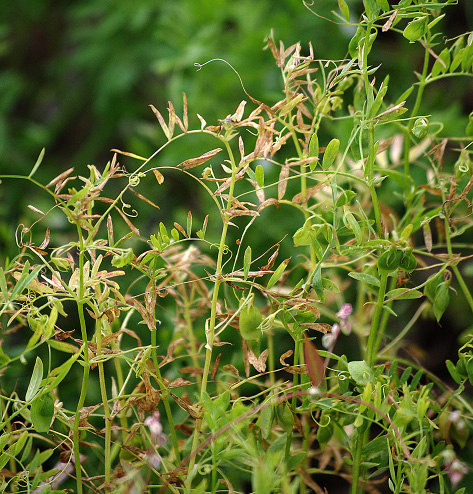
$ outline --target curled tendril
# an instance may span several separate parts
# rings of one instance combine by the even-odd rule
[[[139,185],[141,178],[145,176],[145,174],[141,172],[140,172],[129,176],[129,184],[131,187],[135,187]]]
[[[134,218],[138,216],[138,212],[134,209],[132,208],[130,204],[124,202],[123,199],[121,199],[122,205],[121,209],[124,214],[129,217]],[[127,209],[132,211],[126,211]]]
[[[15,233],[15,237],[16,245],[19,247],[24,247],[22,246],[27,245],[31,244],[31,229],[27,227],[23,224],[19,224],[17,228]],[[30,234],[30,241],[25,244],[24,239],[24,235],[26,234]]]
[[[206,65],[210,63],[215,62],[217,61],[222,62],[229,66],[234,72],[237,76],[238,78],[243,91],[254,103],[255,101],[252,97],[247,91],[245,87],[242,79],[240,75],[236,69],[227,61],[224,59],[218,58],[214,58],[202,64],[195,62],[193,66],[197,67],[197,71],[199,71]]]
[[[326,427],[330,424],[331,420],[331,417],[328,415],[323,417],[326,419],[326,423],[322,423],[322,421],[316,421],[314,418],[315,423],[317,423],[320,428],[322,428]]]

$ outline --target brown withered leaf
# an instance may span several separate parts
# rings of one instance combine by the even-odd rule
[[[279,251],[280,246],[278,243],[275,251],[270,257],[268,260],[268,262],[265,266],[261,267],[261,271],[266,271],[270,270],[273,266],[277,258]]]
[[[176,121],[176,115],[174,107],[171,101],[168,101],[169,124],[169,129],[171,136],[174,134],[174,128]]]
[[[184,237],[184,238],[188,238],[187,232],[184,229],[179,223],[175,222],[174,223],[173,222],[174,226]]]
[[[385,111],[374,117],[375,120],[379,119],[385,116],[394,112],[396,112],[402,108],[405,105],[406,101],[404,101],[398,104],[399,105],[392,106]]]
[[[167,139],[169,140],[172,138],[172,134],[168,126],[165,122],[164,119],[159,111],[153,106],[155,105],[150,104],[149,106],[158,120],[159,123]]]
[[[185,131],[187,131],[188,127],[188,109],[187,96],[185,92],[183,92],[183,123]]]
[[[175,429],[180,431],[185,435],[189,437],[192,436],[193,432],[194,432],[194,428],[193,428],[188,425],[184,423],[180,423],[175,425]]]
[[[107,216],[107,225],[108,243],[110,246],[114,245],[114,241],[113,226],[112,218],[110,214],[108,215]]]
[[[273,205],[279,210],[279,201],[278,201],[274,198],[270,198],[266,200],[262,202],[261,202],[257,208],[258,213],[267,207]]]
[[[170,343],[168,346],[167,354],[163,359],[159,366],[160,367],[174,360],[173,354],[176,348],[185,343],[185,339],[183,338],[178,338]]]
[[[157,182],[161,185],[164,181],[164,177],[160,171],[155,168],[152,169],[152,170],[156,178]]]
[[[222,210],[223,215],[224,214],[229,215],[230,219],[231,219],[238,216],[258,216],[258,212],[247,209],[244,209],[232,208],[230,209],[226,209]]]
[[[74,170],[74,168],[69,168],[69,169],[63,172],[50,181],[45,187],[46,188],[48,188],[62,181],[71,174]]]
[[[199,114],[197,112],[197,117],[198,117],[201,123],[201,130],[204,130],[207,124],[206,120]]]
[[[51,229],[47,228],[45,233],[45,237],[43,241],[38,248],[40,249],[44,249],[49,245],[50,239],[50,230]]]
[[[238,369],[234,366],[230,364],[227,364],[223,366],[224,371],[225,370],[229,370],[236,374],[238,381],[239,382],[240,382],[240,378]]]
[[[308,338],[304,332],[304,337],[303,345],[304,353],[304,358],[307,369],[308,374],[312,385],[317,388],[323,382],[325,373],[325,366],[323,360],[319,354],[315,345]]]
[[[129,157],[143,161],[145,161],[148,159],[130,152],[123,151],[116,149],[111,149],[112,152]]]
[[[168,383],[166,387],[169,389],[174,388],[186,386],[195,384],[190,381],[186,380],[181,377],[180,377],[176,379],[175,379],[169,383]]]
[[[190,169],[198,166],[208,161],[222,150],[222,148],[216,148],[198,157],[189,159],[182,162],[177,166],[182,168],[184,170]]]
[[[248,378],[250,374],[250,372],[249,351],[247,341],[244,339],[242,339],[242,343],[243,361],[244,364],[245,374]]]
[[[390,137],[390,138],[380,141],[380,143],[376,152],[377,155],[383,152],[389,148],[393,142],[394,141],[394,137]]]
[[[198,376],[203,375],[203,369],[198,367],[192,366],[186,366],[179,369],[178,372],[182,374],[189,374],[192,376]]]
[[[321,333],[326,334],[332,331],[332,327],[330,324],[324,323],[302,323],[301,326],[306,328],[321,332]]]
[[[432,238],[432,234],[430,226],[430,222],[426,222],[422,225],[423,227],[423,233],[424,241],[426,248],[428,252],[431,252],[433,245]]]
[[[176,395],[170,392],[169,394],[171,395],[178,405],[181,408],[191,415],[194,419],[200,419],[201,415],[194,407],[190,405],[185,401]]]
[[[215,362],[211,375],[211,379],[214,380],[215,380],[215,377],[218,371],[221,355],[220,353],[216,358]]]
[[[153,207],[159,210],[160,208],[159,206],[144,196],[140,193],[135,190],[134,188],[130,187],[129,190],[140,199],[142,200]]]
[[[314,194],[321,188],[325,186],[325,182],[321,182],[315,186],[308,188],[307,189],[305,194],[303,198],[302,193],[298,193],[293,197],[291,202],[298,204],[302,204],[307,202],[310,197]]]
[[[285,366],[284,369],[287,372],[291,374],[296,374],[298,375],[307,373],[307,369],[305,365],[300,365],[302,366]]]
[[[286,363],[285,360],[293,355],[293,350],[289,350],[282,354],[280,358],[280,362],[283,366],[287,367],[290,365]]]
[[[27,207],[34,212],[35,212],[43,216],[45,216],[45,213],[38,208],[34,207],[36,206],[28,205]]]
[[[287,162],[281,169],[281,171],[279,175],[278,192],[278,200],[284,199],[283,198],[285,194],[288,182],[287,180],[289,176],[290,167],[289,166]]]
[[[234,114],[230,116],[231,121],[234,122],[240,122],[243,116],[246,103],[248,103],[244,100],[242,100]]]
[[[391,27],[398,13],[399,9],[399,8],[395,10],[394,11],[389,18],[382,27],[382,32],[384,32],[388,31]]]
[[[248,351],[248,358],[249,362],[257,371],[261,373],[265,372],[266,368],[266,362],[269,352],[268,348],[262,352],[258,358],[257,358],[250,348]]]
[[[315,493],[316,494],[327,494],[327,491],[323,489],[314,481],[312,477],[309,473],[299,466],[297,469],[297,473],[301,475],[301,477],[306,485],[310,487]]]
[[[241,136],[239,136],[238,142],[240,154],[240,161],[242,162],[244,159],[245,154],[244,148],[244,144],[243,140]]]

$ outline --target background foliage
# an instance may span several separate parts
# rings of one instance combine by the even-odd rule
[[[184,90],[187,94],[193,127],[198,126],[196,113],[202,114],[211,125],[232,113],[245,96],[237,76],[226,64],[216,61],[197,72],[194,64],[217,58],[225,59],[237,69],[248,92],[271,105],[281,98],[280,74],[269,51],[263,51],[264,40],[273,28],[275,40],[282,39],[287,46],[300,40],[305,50],[312,41],[316,59],[345,59],[347,44],[355,32],[351,29],[315,16],[298,0],[253,2],[197,1],[156,2],[139,0],[134,2],[71,2],[66,5],[53,2],[4,2],[0,24],[2,71],[0,75],[0,168],[2,173],[28,174],[41,148],[46,146],[46,157],[35,178],[44,183],[72,165],[81,173],[91,161],[101,170],[110,157],[109,148],[124,149],[142,156],[150,156],[165,140],[148,104],[164,110],[169,99],[178,106]],[[142,180],[141,194],[160,203],[161,211],[143,208],[134,223],[144,232],[158,231],[158,223],[170,217],[184,225],[189,208],[201,222],[208,207],[208,197],[199,195],[191,180],[170,175],[158,198],[155,182]],[[470,325],[463,317],[460,302],[456,298],[438,326],[429,318],[406,349],[432,371],[445,372],[445,360],[450,357],[455,363],[459,332]],[[443,122],[449,135],[462,134],[468,122],[468,115],[473,109],[470,80],[452,78],[427,87],[422,111]],[[387,73],[391,73],[390,96],[393,100],[416,80],[414,72],[421,70],[423,51],[417,46],[406,48],[406,39],[382,34],[372,64],[382,64],[377,74],[377,86]],[[0,225],[2,257],[15,254],[15,230],[18,223],[31,224],[35,217],[25,206],[32,203],[41,210],[44,195],[34,199],[24,192],[24,183],[18,181],[1,188]],[[289,236],[281,249],[281,259],[293,255],[292,236],[299,225],[293,225],[289,215],[277,224],[249,231],[247,242],[256,250]],[[160,165],[179,163],[209,149],[206,141],[188,139],[185,147],[171,145],[158,159]],[[450,38],[472,29],[471,2],[462,2],[448,11],[450,22],[442,28]],[[338,135],[345,148],[348,134],[345,121],[333,119],[326,122],[319,135],[321,142]],[[57,216],[55,230],[67,238],[70,226],[64,217]],[[316,4],[318,15],[329,16],[337,1]],[[411,304],[405,301],[405,312],[394,324],[403,327],[410,316]],[[361,2],[349,2],[354,18],[363,11]],[[348,358],[361,358],[348,344]],[[451,105],[444,105],[446,95],[453,95]],[[471,285],[471,269],[464,273]],[[390,206],[388,193],[382,199]],[[161,337],[170,339],[172,335],[161,333]],[[285,160],[283,148],[279,161]],[[124,159],[125,166],[134,164]]]

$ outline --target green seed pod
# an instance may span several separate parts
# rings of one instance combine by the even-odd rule
[[[426,33],[427,29],[427,19],[426,15],[421,17],[417,17],[409,23],[406,27],[403,32],[403,36],[408,39],[411,43],[418,40]]]
[[[413,252],[406,252],[403,256],[401,260],[400,267],[407,272],[412,272],[417,266],[417,261],[415,257],[412,253]]]
[[[417,118],[412,129],[412,133],[418,138],[423,138],[427,134],[429,127],[429,123],[427,119],[423,118]]]
[[[294,424],[294,416],[288,404],[286,403],[280,403],[277,408],[277,418],[279,425],[283,428],[286,433],[291,434]]]
[[[396,270],[400,265],[403,254],[401,250],[395,248],[389,250],[382,253],[378,260],[378,270],[380,274],[385,274],[390,273]]]
[[[240,333],[242,337],[246,340],[257,340],[261,333],[259,327],[263,319],[261,312],[255,307],[251,304],[244,307],[240,313],[239,322]]]

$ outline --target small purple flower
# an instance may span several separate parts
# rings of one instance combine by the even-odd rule
[[[464,463],[457,459],[454,459],[447,467],[447,474],[449,478],[453,488],[455,488],[458,484],[469,471],[468,467]]]
[[[160,421],[160,416],[159,411],[155,411],[152,415],[147,417],[144,422],[144,423],[149,429],[152,441],[159,446],[159,445],[163,445],[166,443],[166,439],[163,433],[163,429],[162,425]]]
[[[350,316],[353,311],[352,305],[348,303],[344,303],[341,308],[337,313],[336,315],[342,320],[345,320]]]
[[[332,327],[332,331],[329,333],[325,334],[322,338],[322,345],[327,349],[331,348],[335,343],[340,333],[340,329],[341,329],[339,324],[335,323]]]

